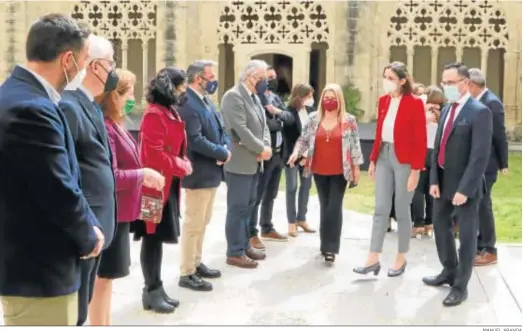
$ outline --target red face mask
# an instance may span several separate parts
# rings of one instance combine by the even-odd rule
[[[322,102],[323,109],[328,112],[335,111],[338,109],[338,101],[333,99],[323,99]]]

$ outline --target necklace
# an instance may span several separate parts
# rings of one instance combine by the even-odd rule
[[[330,129],[326,129],[326,128],[322,126],[322,129],[325,131],[326,135],[326,142],[330,142],[330,138],[333,130],[337,127],[337,124],[335,125],[331,128]]]

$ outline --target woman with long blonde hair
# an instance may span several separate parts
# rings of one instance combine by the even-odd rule
[[[351,188],[358,184],[360,173],[360,166],[364,161],[361,149],[357,125],[355,117],[347,113],[341,87],[337,84],[328,84],[324,89],[321,95],[318,110],[310,114],[310,119],[296,143],[293,153],[289,158],[288,163],[291,167],[300,162],[306,151],[303,176],[307,177],[313,174],[320,202],[320,249],[326,263],[334,263],[335,255],[339,253],[343,218],[342,211],[342,204],[348,182]]]

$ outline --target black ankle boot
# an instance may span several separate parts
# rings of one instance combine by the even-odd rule
[[[142,294],[142,302],[144,310],[151,310],[157,313],[167,314],[174,312],[175,308],[174,306],[166,302],[163,297],[161,288],[157,288],[153,290],[149,290],[145,287]]]
[[[162,284],[159,289],[160,289],[162,296],[162,297],[164,300],[166,302],[176,308],[179,306],[180,302],[177,300],[169,297],[165,291],[166,290],[162,287],[164,286]]]

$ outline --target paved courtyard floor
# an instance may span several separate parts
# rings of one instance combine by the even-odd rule
[[[382,262],[383,269],[379,277],[355,275],[351,269],[364,262],[368,250],[371,222],[371,216],[345,211],[341,252],[334,266],[326,267],[319,255],[319,239],[317,234],[302,234],[286,243],[266,242],[268,258],[255,270],[243,270],[225,265],[225,244],[224,228],[226,208],[225,188],[221,187],[216,200],[213,218],[207,232],[204,250],[204,263],[222,271],[223,277],[212,282],[215,289],[211,292],[199,293],[178,287],[179,246],[165,245],[162,275],[167,292],[181,301],[180,307],[171,315],[159,315],[143,311],[141,305],[142,276],[139,263],[139,243],[132,242],[132,267],[130,276],[115,282],[113,298],[113,324],[118,325],[522,325],[522,252],[520,246],[502,246],[499,250],[500,261],[497,265],[475,269],[469,285],[469,299],[459,307],[445,308],[440,304],[449,290],[424,286],[421,281],[422,276],[437,274],[440,270],[434,242],[430,239],[413,239],[406,272],[401,278],[387,278],[386,271],[393,261],[396,250],[396,233],[387,234]],[[274,210],[274,224],[282,232],[287,230],[284,195],[280,192]],[[310,197],[309,222],[317,228],[319,213],[317,197]]]

